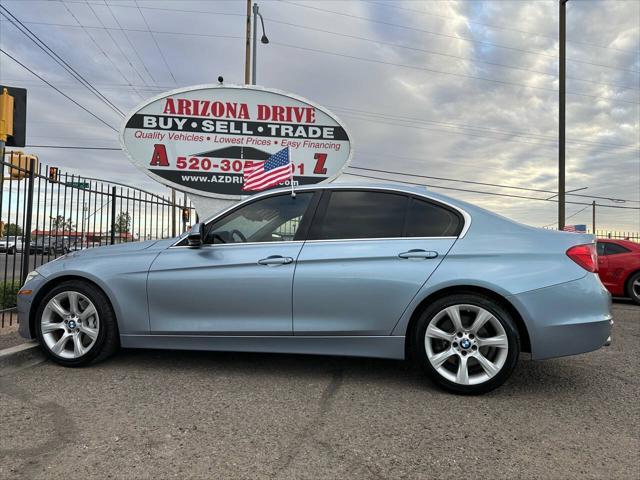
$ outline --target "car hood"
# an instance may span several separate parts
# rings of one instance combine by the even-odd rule
[[[110,255],[117,255],[117,254],[133,252],[147,249],[158,243],[158,240],[150,240],[148,241],[124,243],[113,245],[94,247],[83,250],[73,251],[64,256],[65,259],[86,258],[93,256]]]

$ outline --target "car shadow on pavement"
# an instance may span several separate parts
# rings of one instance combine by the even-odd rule
[[[326,376],[328,372],[340,371],[349,383],[374,384],[383,388],[419,389],[434,393],[444,393],[441,389],[423,373],[421,369],[410,361],[348,357],[323,356],[295,354],[254,353],[124,349],[104,363],[91,368],[99,368],[103,365],[110,368],[122,368],[123,375],[132,370],[138,373],[151,374],[155,371],[161,372],[166,369],[192,375],[213,375],[236,376],[239,381],[247,376],[264,376],[295,380],[307,380]],[[531,361],[528,354],[523,354],[516,369],[506,384],[488,395],[546,395],[560,391],[587,392],[593,385],[592,372],[583,366],[576,364],[575,359],[568,358],[539,361]]]

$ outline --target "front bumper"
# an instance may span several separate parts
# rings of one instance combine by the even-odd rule
[[[34,299],[38,291],[46,282],[46,277],[39,275],[29,281],[21,288],[20,292],[30,291],[28,294],[20,293],[17,296],[17,310],[19,325],[18,332],[24,338],[30,339],[35,338],[35,332],[32,332],[30,328],[30,314]]]
[[[611,296],[595,274],[587,274],[581,279],[512,296],[510,299],[524,318],[530,338],[532,359],[540,359],[579,354],[595,350],[610,343],[613,322],[611,312]]]

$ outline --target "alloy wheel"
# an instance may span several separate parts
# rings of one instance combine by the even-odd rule
[[[97,340],[100,326],[99,316],[96,308],[89,298],[79,292],[71,291],[64,291],[51,298],[44,309],[41,319],[41,325],[42,336],[47,347],[53,354],[66,359],[76,359],[87,353],[93,346]]]
[[[633,281],[631,288],[632,290],[632,294],[638,299],[640,299],[640,276]]]
[[[439,375],[452,382],[462,385],[477,385],[488,381],[500,372],[506,361],[508,354],[509,342],[505,329],[495,315],[483,308],[475,305],[460,304],[446,307],[434,316],[428,324],[425,334],[425,348],[428,360]]]

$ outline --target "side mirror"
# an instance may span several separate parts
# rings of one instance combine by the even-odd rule
[[[199,248],[203,244],[204,238],[203,239],[205,227],[203,223],[197,223],[192,226],[190,231],[187,236],[187,242],[189,247]]]

